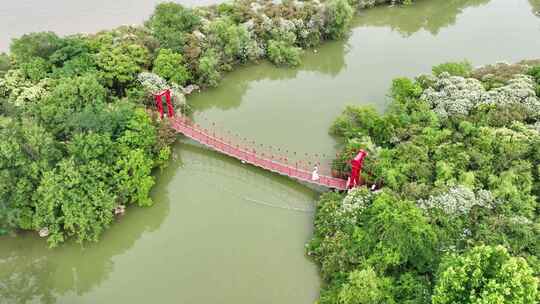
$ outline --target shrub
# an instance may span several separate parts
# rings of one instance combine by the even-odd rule
[[[533,76],[536,81],[536,83],[540,84],[540,65],[538,65],[531,68],[527,71],[527,74]]]
[[[270,40],[268,43],[268,56],[270,61],[278,65],[282,65],[296,66],[300,64],[300,57],[302,52],[300,48],[293,46],[282,40]]]
[[[352,20],[354,13],[353,9],[347,0],[330,0],[327,5],[327,27],[326,31],[328,35],[331,39],[335,39],[342,38],[346,33]]]
[[[449,189],[447,192],[436,196],[430,196],[430,198],[426,200],[422,200],[418,201],[418,205],[424,210],[439,209],[446,214],[450,216],[454,216],[462,214],[467,214],[475,207],[486,208],[490,209],[494,208],[494,198],[490,192],[485,190],[481,190],[477,193],[475,193],[469,188],[462,186],[458,186]]]
[[[539,98],[540,96],[540,65],[538,65],[531,68],[527,71],[527,74],[531,76],[535,79],[537,85],[536,88],[536,94]]]
[[[419,84],[414,82],[409,79],[405,78],[397,78],[392,81],[391,94],[392,98],[399,102],[404,103],[408,103],[411,99],[415,99],[421,96],[422,92],[422,88]]]
[[[472,71],[472,65],[467,61],[463,61],[461,62],[450,62],[437,65],[432,68],[432,71],[435,76],[438,76],[445,72],[449,73],[450,75],[455,76],[468,77]]]

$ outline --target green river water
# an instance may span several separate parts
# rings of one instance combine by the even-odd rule
[[[241,163],[200,147],[179,137],[170,166],[156,175],[157,183],[153,191],[154,206],[150,208],[132,208],[95,244],[70,244],[51,250],[34,232],[0,238],[0,303],[225,303],[244,304],[267,303],[292,304],[313,303],[318,296],[319,282],[316,266],[304,256],[304,246],[312,231],[313,208],[318,193],[306,186],[286,178]],[[386,95],[392,78],[429,72],[432,65],[446,61],[468,59],[475,65],[540,57],[540,19],[532,13],[540,9],[540,3],[535,0],[432,0],[401,8],[382,7],[366,11],[356,18],[350,37],[345,41],[328,43],[317,49],[306,51],[302,66],[296,69],[278,69],[266,63],[241,68],[227,75],[219,87],[190,97],[189,101],[195,109],[194,119],[203,126],[214,120],[219,130],[226,129],[265,145],[278,146],[302,153],[335,154],[336,142],[328,135],[328,126],[346,104],[372,104],[382,111],[388,103]]]

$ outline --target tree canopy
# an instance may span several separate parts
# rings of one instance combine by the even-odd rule
[[[486,246],[478,246],[461,255],[454,255],[447,257],[441,265],[433,298],[433,304],[458,303],[479,303],[505,303],[512,304],[517,303],[526,304],[538,303],[538,279],[534,277],[532,270],[523,258],[511,257],[506,249],[501,246],[494,247]]]

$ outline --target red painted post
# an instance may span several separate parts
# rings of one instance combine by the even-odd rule
[[[354,188],[357,186],[361,185],[361,173],[365,156],[366,158],[368,154],[365,150],[360,150],[358,154],[356,156],[351,162],[352,168],[351,173],[347,181],[347,188],[350,189]]]
[[[155,98],[157,110],[159,114],[161,119],[163,118],[163,111],[161,95],[155,95]]]
[[[171,91],[168,89],[164,92],[166,99],[167,106],[168,110],[169,118],[173,118],[174,116],[174,111],[171,99]]]
[[[154,95],[156,103],[156,106],[159,113],[161,119],[162,119],[164,115],[163,104],[163,97],[165,97],[167,107],[168,117],[170,118],[174,117],[174,111],[171,98],[171,91],[168,89],[166,90]]]

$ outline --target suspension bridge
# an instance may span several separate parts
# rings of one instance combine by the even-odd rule
[[[216,135],[215,129],[211,130],[194,123],[190,118],[180,115],[175,115],[171,100],[171,94],[169,90],[164,91],[155,95],[156,105],[162,119],[164,116],[163,97],[165,97],[167,111],[167,115],[173,129],[177,132],[209,148],[239,160],[243,163],[247,163],[300,181],[332,189],[345,190],[353,188],[362,184],[360,177],[364,159],[368,154],[364,151],[359,151],[358,155],[350,161],[352,169],[348,179],[341,178],[332,176],[331,173],[324,173],[320,172],[321,164],[312,161],[292,160],[286,157],[266,152],[262,152],[254,142],[249,143],[236,141],[229,137]],[[308,166],[313,164],[311,171]]]

